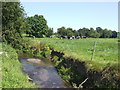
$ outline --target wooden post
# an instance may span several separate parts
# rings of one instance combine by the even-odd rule
[[[95,51],[96,44],[96,40],[94,43],[93,50],[91,58],[91,60],[93,60]]]

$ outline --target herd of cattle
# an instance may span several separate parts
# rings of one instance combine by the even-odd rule
[[[88,38],[85,36],[57,36],[57,38],[64,39],[79,39],[82,38],[80,39],[84,38]]]
[[[64,39],[78,39],[87,38],[89,37],[83,36],[57,36],[57,38]],[[33,36],[31,37],[35,39],[35,36]],[[52,38],[52,36],[48,37],[51,38]]]

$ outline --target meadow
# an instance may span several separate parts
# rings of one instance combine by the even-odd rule
[[[98,69],[102,70],[104,67],[109,66],[117,66],[118,62],[118,39],[116,38],[117,39],[111,38],[94,38],[78,39],[71,40],[67,39],[50,38],[38,38],[34,39],[35,42],[39,42],[39,41],[43,43],[44,43],[50,47],[54,48],[54,50],[61,52],[63,52],[65,57],[69,57],[80,60],[81,61],[85,61],[89,67],[94,69]],[[96,41],[96,47],[94,44]],[[93,54],[93,50],[95,50],[94,52],[94,56]]]

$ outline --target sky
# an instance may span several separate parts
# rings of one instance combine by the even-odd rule
[[[111,30],[115,30],[118,31],[118,2],[23,2],[21,3],[25,10],[27,14],[27,16],[34,16],[36,14],[41,15],[45,16],[44,17],[47,21],[47,25],[55,30],[53,31],[56,32],[57,30],[57,28],[59,28],[63,26],[67,28],[70,27],[76,30],[77,30],[84,27],[88,28],[92,28],[91,27],[95,29],[96,27],[100,27],[104,29],[106,28]]]

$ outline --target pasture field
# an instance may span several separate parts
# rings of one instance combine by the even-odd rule
[[[87,62],[87,64],[85,64],[94,69],[101,69],[101,71],[104,67],[108,66],[112,66],[117,67],[118,65],[118,39],[116,38],[117,39],[108,38],[104,39],[100,38],[94,38],[78,39],[71,40],[67,39],[50,38],[38,38],[34,39],[35,42],[39,42],[39,41],[44,43],[48,45],[50,47],[54,48],[54,50],[61,52],[63,52],[65,57],[69,57],[83,61]],[[96,45],[93,59],[91,61],[92,54],[93,52],[94,42],[96,42]]]

